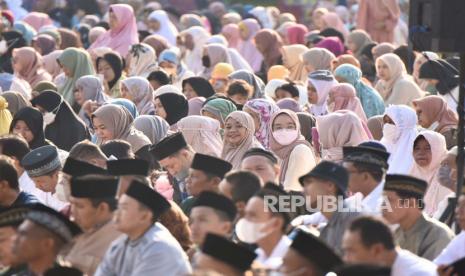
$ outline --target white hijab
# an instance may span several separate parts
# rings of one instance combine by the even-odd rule
[[[337,80],[334,79],[330,80],[324,80],[309,78],[308,80],[315,88],[317,92],[318,96],[318,101],[316,104],[312,104],[310,108],[310,113],[314,115],[315,116],[320,116],[325,115],[328,113],[327,104],[327,100],[329,93],[330,89],[337,84],[338,84]]]
[[[194,41],[194,47],[192,50],[188,50],[185,55],[185,64],[187,65],[188,69],[197,74],[201,73],[204,68],[202,62],[203,48],[210,36],[210,34],[202,27],[198,26],[194,26],[182,32],[183,33],[191,35]]]
[[[390,156],[388,160],[389,166],[387,173],[392,174],[409,174],[414,162],[412,151],[413,145],[418,133],[416,128],[417,122],[417,116],[415,110],[405,105],[391,105],[385,110],[385,115],[388,115],[395,124],[396,133],[392,140],[387,138],[385,134],[380,142],[385,146],[390,154]],[[383,131],[384,133],[385,126],[384,125]]]
[[[178,34],[178,31],[174,24],[171,22],[166,12],[162,10],[155,10],[149,15],[148,19],[151,20],[155,20],[159,22],[160,24],[160,29],[153,33],[163,37],[168,41],[171,46],[175,46],[176,44],[176,38]]]

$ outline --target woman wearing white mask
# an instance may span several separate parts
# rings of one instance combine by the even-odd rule
[[[281,110],[273,115],[272,119],[270,121],[270,130],[272,130],[272,134],[270,136],[270,148],[281,160],[281,165],[280,182],[286,191],[302,191],[302,187],[299,183],[298,178],[306,173],[316,165],[316,158],[311,146],[300,133],[300,125],[297,114],[295,112],[288,110]]]
[[[383,137],[380,142],[385,146],[390,154],[388,162],[389,164],[388,174],[407,174],[412,167],[414,160],[411,150],[417,135],[417,131],[416,127],[417,123],[417,117],[415,111],[411,108],[405,105],[392,105],[387,108],[383,119],[384,123],[383,128]]]
[[[77,143],[90,138],[89,131],[85,124],[76,114],[62,96],[55,92],[49,90],[43,92],[32,100],[31,103],[40,110],[43,114],[45,126],[45,137],[55,144],[60,149],[68,151]]]

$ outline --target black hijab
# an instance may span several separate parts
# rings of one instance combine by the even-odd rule
[[[453,89],[459,85],[459,73],[457,69],[446,61],[442,59],[436,60],[429,60],[421,66],[419,75],[420,79],[434,79],[440,81],[436,84],[436,88],[441,95],[444,95],[448,93]]]
[[[39,147],[49,144],[45,139],[43,127],[43,117],[41,112],[35,108],[31,107],[24,107],[17,112],[13,118],[10,127],[10,133],[12,133],[15,126],[18,121],[22,121],[26,124],[33,134],[34,138],[30,143],[29,141],[29,146],[32,150]]]
[[[63,97],[54,91],[46,90],[31,101],[34,106],[39,106],[49,112],[54,112],[56,115],[55,120],[45,128],[45,137],[50,140],[59,148],[68,151],[77,143],[90,138],[90,134],[85,124],[74,112],[69,105],[63,98]]]
[[[215,94],[215,92],[210,82],[205,79],[201,77],[191,77],[182,81],[182,84],[183,90],[186,83],[190,85],[199,97],[209,98]]]
[[[182,95],[174,93],[166,93],[168,94],[163,94],[157,97],[160,100],[167,115],[166,121],[168,122],[170,126],[176,124],[180,120],[188,115],[188,102],[186,98]]]
[[[101,60],[105,60],[111,67],[112,68],[115,75],[115,78],[109,82],[108,83],[110,89],[114,88],[113,87],[117,82],[120,78],[124,69],[124,62],[120,55],[116,52],[106,53],[103,57],[98,57],[96,61],[97,67],[98,69],[98,65]]]
[[[27,44],[21,33],[15,30],[10,30],[12,31],[6,31],[1,33],[0,38],[0,40],[6,40],[8,48],[8,50],[0,56],[0,72],[6,72],[12,74],[13,74],[13,68],[11,63],[12,53],[15,48],[19,48],[27,46]]]

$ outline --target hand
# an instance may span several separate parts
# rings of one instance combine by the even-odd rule
[[[297,217],[291,221],[291,226],[293,227],[297,227],[301,225],[303,225],[304,221],[304,216],[302,215]]]
[[[458,274],[456,273],[453,274],[453,272],[454,268],[452,266],[444,265],[440,265],[439,267],[438,265],[437,271],[439,276],[458,276]]]

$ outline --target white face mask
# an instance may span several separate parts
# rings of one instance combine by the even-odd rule
[[[48,112],[44,114],[43,117],[44,124],[45,126],[49,125],[55,121],[56,114],[52,113],[53,112]]]
[[[266,236],[269,234],[265,232],[264,233],[266,222],[260,223],[258,223],[252,222],[244,218],[241,218],[237,223],[235,229],[237,237],[243,242],[253,244],[260,240]]]
[[[6,40],[1,40],[0,43],[0,55],[2,55],[8,51],[8,46]]]
[[[298,137],[298,131],[295,129],[282,129],[274,131],[273,130],[272,136],[273,134],[274,139],[281,145],[285,146],[290,144],[295,141]]]
[[[383,138],[390,142],[396,142],[399,137],[400,134],[398,129],[395,125],[391,124],[384,124],[383,129]]]

